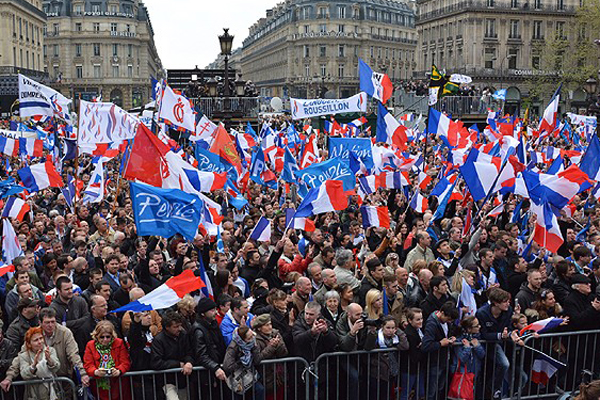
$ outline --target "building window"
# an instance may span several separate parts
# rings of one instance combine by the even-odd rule
[[[494,68],[495,54],[495,49],[493,48],[485,48],[484,59],[485,57],[485,68],[491,69]]]
[[[132,57],[133,55],[133,46],[132,44],[128,44],[128,57]]]
[[[118,44],[113,44],[112,49],[112,55],[114,56],[118,56]]]
[[[370,57],[373,58],[374,56],[374,47],[372,46],[370,46]]]
[[[75,56],[80,57],[82,54],[82,45],[80,44],[75,44]]]
[[[534,8],[537,9],[541,9],[542,7],[542,0],[534,0]]]
[[[326,76],[326,64],[321,64],[320,66],[321,76],[324,77]]]
[[[327,14],[327,9],[323,7],[320,7],[318,10],[318,18],[326,18]]]
[[[113,65],[112,68],[112,74],[114,78],[118,78],[119,76],[119,66],[117,65]]]
[[[511,20],[510,23],[510,27],[509,38],[518,39],[520,38],[519,29],[519,20]]]
[[[110,9],[111,13],[117,13],[118,11],[118,6],[116,5],[111,5]]]
[[[95,22],[94,24],[93,22],[93,29],[94,33],[99,33],[100,31],[100,23]]]
[[[58,35],[59,33],[59,25],[58,23],[54,23],[53,26],[53,33],[54,35]]]
[[[517,0],[511,0],[511,8],[518,8],[519,4],[519,1]]]
[[[304,55],[305,59],[306,57],[310,57],[310,47],[308,45],[304,45]]]
[[[556,37],[560,39],[566,39],[565,30],[565,22],[563,21],[557,21],[556,24]]]
[[[54,44],[53,47],[53,53],[54,57],[58,57],[59,55],[59,46],[56,44]]]
[[[127,74],[128,77],[131,78],[133,77],[133,67],[132,65],[128,65]]]
[[[100,44],[98,43],[94,43],[93,46],[93,55],[96,56],[100,56]]]
[[[310,8],[306,7],[305,6],[302,10],[302,18],[305,19],[309,19],[310,17]]]
[[[80,16],[82,13],[82,6],[79,4],[74,6],[74,13],[76,16]]]
[[[310,32],[309,27],[309,25],[304,25],[304,33],[308,33]]]
[[[345,19],[346,17],[346,7],[344,6],[338,6],[338,15],[340,19]]]
[[[94,71],[94,78],[100,78],[101,76],[101,66],[97,64],[96,63],[93,67]]]
[[[494,4],[495,0],[487,0],[487,6],[490,7],[494,7]]]
[[[46,57],[47,57],[47,45],[43,45],[43,56]]]
[[[539,69],[540,65],[540,56],[538,55],[533,55],[532,58],[532,68],[535,69]]]
[[[381,59],[382,55],[381,47],[378,47],[377,50],[377,58]]]
[[[327,47],[323,45],[322,44],[319,48],[319,56],[322,57],[326,57],[326,49]]]
[[[80,32],[82,31],[82,23],[76,23],[75,26],[75,31]]]
[[[495,31],[495,20],[493,19],[486,19],[485,22],[485,32],[484,36],[488,38],[493,38],[497,37]]]
[[[112,23],[111,22],[110,27],[111,32],[117,32],[117,23]]]
[[[132,25],[128,24],[126,26],[126,32],[131,32],[131,26]]]
[[[345,26],[341,24],[339,25],[338,26],[338,32],[343,33],[345,32]]]
[[[509,49],[508,54],[508,68],[511,69],[517,69],[517,67],[518,49]]]
[[[344,76],[344,66],[345,68],[344,64],[339,64],[338,67],[338,76],[339,78],[343,78]]]
[[[345,57],[345,45],[339,45],[338,48],[338,57]]]
[[[533,33],[532,38],[535,39],[541,39],[543,38],[542,27],[542,21],[533,21]]]
[[[354,8],[353,11],[353,18],[358,19],[360,14],[359,14],[360,12],[358,8]]]
[[[76,78],[80,79],[83,78],[83,67],[79,65],[77,66],[76,67]]]
[[[564,0],[558,0],[556,1],[557,7],[558,10],[563,10],[564,8]]]
[[[91,5],[91,9],[93,13],[100,13],[101,7],[101,5],[96,3],[95,3]]]
[[[327,31],[327,29],[326,24],[320,24],[319,27],[319,31],[322,33],[326,33]]]

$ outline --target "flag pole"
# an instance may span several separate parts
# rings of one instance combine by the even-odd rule
[[[78,180],[79,158],[79,145],[78,143],[80,134],[81,124],[80,124],[82,108],[81,93],[78,94],[79,105],[79,109],[77,127],[77,133],[75,143],[75,168],[74,175],[75,183],[74,181],[75,186],[75,190],[73,203],[73,207],[76,217],[77,215],[78,209],[77,205],[78,201]]]

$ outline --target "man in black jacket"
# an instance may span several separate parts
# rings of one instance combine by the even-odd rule
[[[226,350],[226,346],[220,329],[215,317],[217,312],[215,302],[208,298],[203,298],[198,303],[196,310],[197,320],[192,326],[191,335],[191,342],[194,359],[194,364],[202,366],[214,373],[216,377],[221,380],[225,380],[226,376],[221,366]]]
[[[151,346],[151,369],[160,371],[169,369],[180,368],[184,378],[178,374],[167,374],[166,379],[161,375],[157,375],[157,386],[162,387],[167,398],[175,398],[180,397],[180,392],[184,392],[186,387],[186,376],[192,375],[193,359],[190,349],[189,341],[182,328],[184,318],[177,313],[170,311],[163,317],[163,329],[154,339]]]
[[[597,329],[599,325],[600,315],[600,302],[591,291],[591,282],[589,278],[582,274],[576,274],[571,277],[572,289],[571,293],[567,296],[563,304],[565,313],[569,316],[569,328],[574,331],[579,330]]]
[[[451,330],[453,327],[452,322],[458,318],[458,310],[453,302],[445,302],[439,310],[432,313],[426,322],[424,334],[421,345],[421,348],[424,353],[429,353],[430,366],[428,380],[428,399],[433,400],[445,397],[439,392],[445,388],[446,366],[447,360],[449,357],[449,349],[456,339],[452,334]]]
[[[326,352],[330,352],[337,344],[337,336],[333,328],[327,320],[321,317],[321,307],[315,300],[307,303],[303,311],[296,320],[293,327],[293,335],[297,356],[304,358],[308,363],[312,362],[320,355]]]
[[[426,321],[433,312],[439,310],[443,304],[444,304],[448,301],[453,301],[451,297],[447,293],[449,288],[446,278],[442,276],[434,276],[430,282],[430,291],[420,305],[421,311],[422,309],[423,319]]]
[[[361,282],[357,297],[358,303],[364,306],[367,292],[372,289],[383,290],[383,278],[385,271],[384,267],[378,257],[374,257],[376,258],[372,258],[366,262],[367,269],[367,273]]]

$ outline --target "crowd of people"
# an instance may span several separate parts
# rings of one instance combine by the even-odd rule
[[[406,93],[413,93],[418,96],[427,96],[429,89],[429,82],[424,80],[403,80],[399,82],[398,89],[402,90]],[[473,84],[461,84],[458,89],[458,93],[452,94],[455,96],[468,96],[472,97],[491,96],[490,89],[485,87],[477,86]]]
[[[514,364],[513,349],[523,349],[524,329],[530,323],[554,316],[563,320],[556,332],[600,329],[600,259],[595,259],[600,237],[600,209],[595,198],[587,193],[576,196],[572,214],[559,219],[565,242],[555,255],[529,240],[536,227],[527,200],[513,194],[505,195],[503,212],[493,217],[484,217],[493,205],[484,203],[478,215],[472,202],[450,201],[443,218],[432,221],[435,199],[425,213],[415,213],[402,189],[380,189],[365,200],[366,204],[386,206],[392,226],[363,228],[358,196],[352,196],[347,209],[315,216],[313,232],[286,228],[285,208],[298,206],[291,194],[250,183],[245,195],[250,204],[241,212],[225,207],[221,236],[224,251],[218,251],[216,238],[198,234],[191,243],[178,235],[171,238],[137,236],[127,181],[118,178],[119,164],[116,160],[106,164],[111,178],[104,201],[98,204],[75,204],[71,209],[60,191],[51,187],[27,198],[32,208],[22,221],[3,218],[3,224],[12,223],[23,254],[11,261],[15,270],[0,277],[3,328],[0,332],[0,387],[7,392],[17,379],[27,380],[65,377],[81,383],[98,399],[166,398],[170,400],[200,395],[220,381],[220,397],[250,395],[256,398],[281,399],[294,382],[311,378],[311,373],[287,374],[284,365],[269,364],[259,369],[261,361],[296,356],[311,364],[325,353],[383,350],[355,359],[337,359],[335,378],[347,383],[337,394],[349,399],[446,398],[453,374],[460,372],[474,373],[475,383],[471,389],[474,398],[508,397],[511,378],[523,387],[533,384],[525,370]],[[213,296],[203,296],[201,291],[189,293],[171,309],[112,312],[152,292],[186,269],[201,275],[202,266],[206,269]],[[573,368],[585,368],[580,354],[597,351],[591,346],[569,347],[559,342],[545,351]],[[24,399],[58,399],[70,388],[46,380],[26,386]],[[425,169],[433,179],[423,193],[429,194],[443,165],[433,140],[426,146]],[[262,215],[273,222],[270,241],[256,242],[248,237]],[[20,159],[2,156],[0,176],[17,178]],[[123,373],[148,370],[175,371],[168,374],[124,379]],[[81,182],[88,182],[92,166],[81,161]],[[209,195],[217,202],[226,205],[226,193],[220,189]],[[210,376],[200,379],[193,368],[202,366]],[[291,121],[281,118],[271,121],[275,129]],[[465,227],[469,209],[473,209],[475,223]],[[419,185],[417,174],[410,173],[412,187]],[[64,167],[65,176],[75,165]]]

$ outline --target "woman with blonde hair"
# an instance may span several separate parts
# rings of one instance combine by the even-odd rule
[[[119,377],[130,370],[130,360],[128,352],[122,339],[118,338],[113,324],[109,321],[99,321],[91,335],[92,339],[87,343],[83,359],[84,367],[88,375],[95,377],[91,384],[92,393],[96,399],[104,400],[113,399],[130,399],[129,379],[119,379]]]
[[[25,348],[18,354],[21,376],[24,380],[45,379],[54,377],[60,367],[60,363],[55,349],[48,346],[45,341],[43,331],[41,327],[32,327],[25,333]],[[41,383],[33,385],[26,385],[24,399],[31,400],[57,400],[59,397],[52,383]]]
[[[459,270],[461,271],[457,271],[452,280],[451,289],[453,297],[458,297],[462,290],[463,281],[463,277],[468,284],[473,288],[475,281],[475,273],[471,271],[464,269]]]
[[[365,311],[368,315],[368,319],[379,319],[383,314],[383,299],[382,292],[376,289],[370,289],[367,293],[365,297]]]

